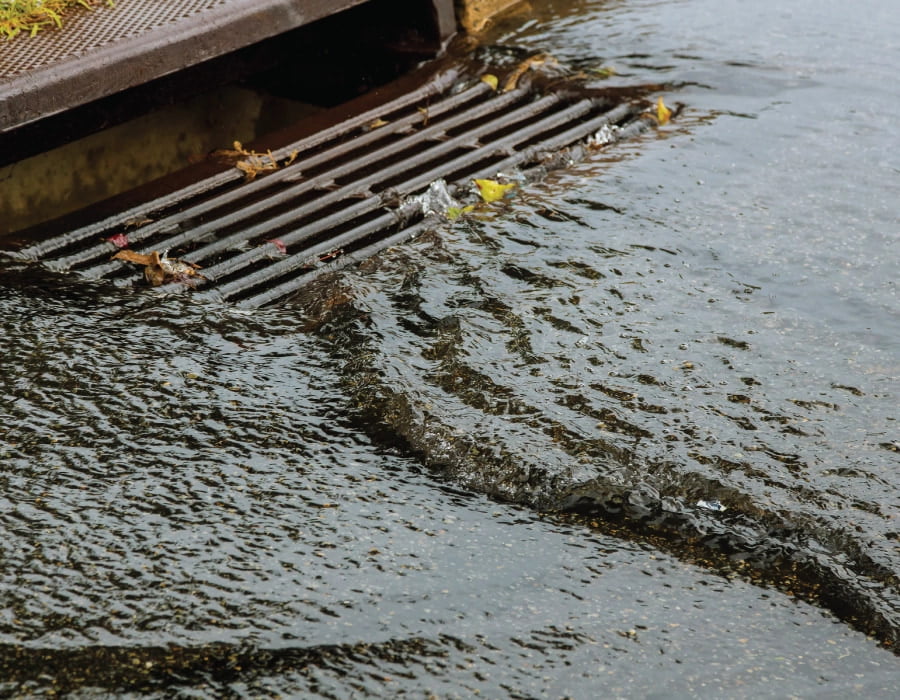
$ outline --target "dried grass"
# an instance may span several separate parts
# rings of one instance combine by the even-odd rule
[[[21,34],[33,36],[41,30],[50,27],[61,27],[63,18],[67,14],[76,9],[92,9],[102,3],[114,8],[114,0],[0,0],[0,35],[9,40]]]

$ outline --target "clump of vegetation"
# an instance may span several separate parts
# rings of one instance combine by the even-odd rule
[[[32,36],[42,29],[53,26],[61,27],[63,17],[71,11],[80,8],[89,10],[100,4],[106,4],[111,7],[115,5],[114,0],[0,0],[0,35],[8,39],[24,33]]]
[[[247,180],[253,180],[260,172],[273,171],[292,164],[300,151],[292,151],[284,161],[279,163],[270,150],[265,154],[245,149],[239,141],[234,141],[232,149],[220,149],[212,152],[211,157],[235,162],[235,167],[244,173]]]

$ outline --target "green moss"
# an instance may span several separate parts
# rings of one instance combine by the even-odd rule
[[[79,9],[90,9],[105,2],[109,7],[114,7],[114,0],[0,0],[0,35],[8,39],[15,37],[20,34],[27,34],[32,36],[42,29],[49,27],[61,27],[63,17],[72,10]]]

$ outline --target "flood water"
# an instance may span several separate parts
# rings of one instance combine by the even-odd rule
[[[292,303],[252,313],[187,298],[161,299],[0,263],[0,529],[0,694],[146,697],[622,697],[895,697],[900,665],[891,648],[900,642],[900,301],[898,291],[900,11],[893,0],[762,2],[727,0],[559,0],[512,18],[487,38],[491,52],[528,55],[542,50],[583,71],[612,66],[610,85],[660,84],[659,94],[682,110],[675,122],[522,189],[510,202],[455,222],[318,284]]]

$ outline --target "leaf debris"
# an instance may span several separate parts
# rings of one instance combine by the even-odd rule
[[[194,286],[198,280],[192,278],[206,279],[203,275],[197,272],[199,265],[173,258],[169,258],[165,250],[161,256],[158,250],[147,254],[143,254],[127,249],[117,252],[112,258],[145,266],[144,273],[145,278],[151,286],[160,286],[165,283],[176,282]]]
[[[656,117],[659,124],[664,125],[668,123],[671,117],[672,112],[664,103],[662,96],[659,95],[656,108]]]
[[[496,75],[488,73],[481,76],[480,80],[490,86],[493,90],[497,90],[499,85],[499,81]]]
[[[540,53],[526,59],[519,64],[508,77],[503,87],[503,92],[508,92],[516,89],[520,80],[524,74],[546,64],[557,64],[557,60],[550,55],[545,53]]]
[[[270,150],[264,153],[245,149],[240,141],[233,141],[233,149],[219,149],[212,152],[210,156],[228,160],[235,160],[234,166],[242,172],[247,180],[252,180],[260,173],[268,171],[274,171],[292,164],[300,153],[296,150],[291,152],[284,162],[279,163]]]
[[[4,36],[7,40],[22,34],[33,36],[43,29],[49,27],[62,28],[62,18],[73,10],[79,8],[90,10],[103,3],[103,0],[0,0],[0,36]],[[106,0],[105,4],[110,7],[115,7],[114,0]]]
[[[482,200],[486,203],[491,203],[503,199],[510,191],[516,187],[516,183],[508,183],[504,184],[495,180],[487,179],[475,179],[474,182],[477,187]]]

